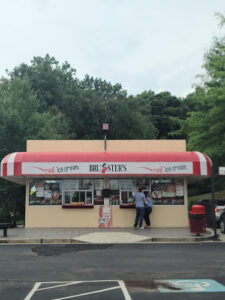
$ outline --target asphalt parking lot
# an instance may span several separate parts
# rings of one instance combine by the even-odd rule
[[[150,299],[164,299],[168,300],[181,299],[222,299],[225,294],[224,290],[225,284],[225,265],[224,261],[225,243],[217,242],[208,242],[206,243],[170,244],[151,244],[115,245],[111,244],[103,245],[92,245],[88,244],[72,245],[0,245],[0,290],[1,300],[45,300],[82,298],[83,299]]]

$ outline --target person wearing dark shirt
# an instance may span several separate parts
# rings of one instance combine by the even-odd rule
[[[146,223],[145,229],[146,227],[146,229],[150,228],[151,223],[150,222],[150,215],[152,211],[152,204],[153,202],[151,197],[149,193],[150,192],[146,192],[145,199],[145,206],[144,219]]]

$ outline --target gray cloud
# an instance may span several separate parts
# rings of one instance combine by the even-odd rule
[[[113,83],[120,82],[129,93],[135,94],[150,89],[157,92],[167,90],[178,96],[184,96],[191,88],[197,74],[202,73],[201,66],[204,53],[211,43],[213,35],[218,34],[217,21],[214,16],[214,12],[218,11],[223,12],[224,8],[224,0],[188,0],[106,0],[0,0],[0,34],[1,38],[0,59],[0,76],[5,75],[4,69],[11,69],[22,62],[29,63],[33,56],[44,56],[47,52],[61,62],[66,60],[77,70],[77,74],[81,78],[86,74],[105,79]]]

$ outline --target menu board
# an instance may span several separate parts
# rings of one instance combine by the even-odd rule
[[[184,195],[184,186],[180,184],[178,185],[176,185],[176,196],[179,197],[183,197]]]
[[[30,193],[29,204],[32,205],[60,205],[62,202],[62,196],[61,181],[57,180],[41,180],[43,181],[37,180],[31,180],[30,182],[30,186],[34,186],[35,188],[36,193]]]
[[[162,197],[175,197],[176,195],[176,188],[175,184],[163,184],[162,187]]]
[[[152,179],[151,189],[151,193],[153,201],[153,205],[183,205],[184,203],[184,183],[183,181],[179,179],[169,178],[161,178],[157,179]]]

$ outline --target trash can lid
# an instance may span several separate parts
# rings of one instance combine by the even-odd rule
[[[205,206],[201,205],[192,205],[192,211],[191,209],[190,214],[205,214]]]

